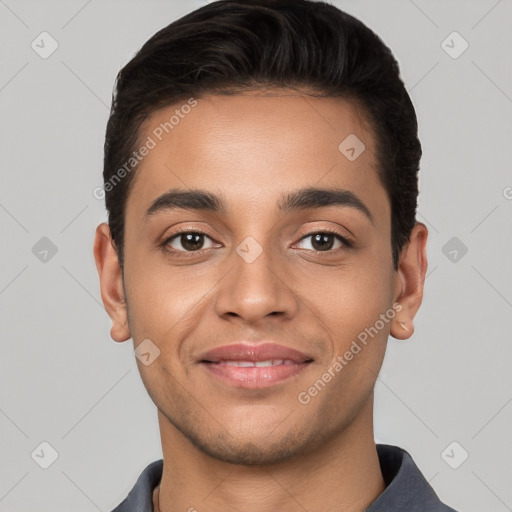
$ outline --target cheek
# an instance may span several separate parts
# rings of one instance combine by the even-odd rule
[[[308,297],[310,308],[320,320],[319,325],[324,325],[332,347],[320,365],[318,377],[324,381],[329,380],[331,392],[343,403],[351,403],[357,398],[363,400],[372,389],[384,357],[389,333],[390,321],[395,312],[392,307],[392,270],[386,270],[388,263],[384,258],[373,257],[349,266],[331,271],[329,279],[322,279],[323,286],[311,287]],[[383,321],[381,315],[389,314]]]
[[[386,264],[374,261],[370,263],[352,264],[342,268],[332,268],[322,271],[322,275],[318,275],[316,279],[309,278],[296,281],[302,283],[300,295],[319,320],[329,327],[329,334],[336,337],[337,343],[343,344],[352,340],[362,331],[371,326],[391,307],[393,281],[391,272],[386,270]]]
[[[146,338],[153,340],[158,345],[165,346],[165,350],[173,350],[169,345],[172,340],[180,339],[181,335],[189,330],[197,320],[196,316],[207,299],[207,291],[214,287],[216,276],[204,269],[197,269],[192,272],[184,268],[173,268],[167,264],[157,263],[149,264],[143,257],[126,260],[126,281],[125,285],[129,309],[130,328],[136,343]]]
[[[359,408],[372,390],[384,358],[390,327],[390,319],[395,315],[390,303],[389,281],[380,274],[371,272],[366,267],[364,271],[359,272],[354,269],[345,273],[338,272],[337,277],[333,277],[323,289],[321,293],[309,294],[310,301],[316,301],[315,315],[320,319],[319,325],[327,326],[326,333],[330,337],[331,348],[319,365],[317,378],[326,383],[330,391],[323,396],[333,397],[334,402],[353,408],[353,412]],[[317,405],[321,406],[321,399]]]

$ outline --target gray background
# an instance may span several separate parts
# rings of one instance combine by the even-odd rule
[[[31,1],[0,0],[0,78],[1,140],[0,203],[1,257],[0,280],[1,349],[0,366],[0,511],[109,511],[123,499],[146,464],[162,456],[155,407],[145,392],[136,367],[131,340],[123,344],[114,343],[109,336],[110,322],[100,300],[98,279],[92,255],[94,228],[106,218],[103,204],[91,191],[101,183],[102,153],[110,97],[116,72],[154,32],[205,2],[201,0],[179,1]],[[443,500],[464,512],[512,510],[512,379],[511,366],[512,288],[512,144],[511,1],[341,0],[332,3],[361,19],[377,32],[396,54],[418,114],[423,148],[419,218],[429,226],[429,266],[424,302],[416,321],[416,332],[410,341],[390,340],[384,365],[376,387],[375,429],[377,441],[400,445],[409,451]],[[60,46],[45,60],[30,47],[42,31],[48,31]],[[46,440],[59,454],[49,469],[42,469],[30,455]],[[456,30],[470,45],[457,59],[447,54],[441,43]],[[461,49],[461,40],[449,39],[452,53]],[[41,253],[48,243],[49,238],[58,252]],[[464,449],[470,456],[456,470],[449,466],[461,463]],[[458,446],[443,452],[455,440]]]

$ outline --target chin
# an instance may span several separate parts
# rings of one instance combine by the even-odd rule
[[[314,449],[319,437],[318,434],[308,433],[304,431],[299,432],[295,429],[284,433],[282,431],[278,433],[275,427],[267,433],[261,433],[261,424],[250,431],[235,435],[222,431],[204,438],[196,433],[189,432],[187,436],[194,446],[211,457],[231,464],[250,465],[268,465],[281,463]]]
[[[266,443],[260,439],[258,443],[250,442],[235,442],[227,443],[222,441],[205,444],[198,446],[202,451],[211,457],[231,464],[248,465],[270,465],[283,462],[301,453],[301,449],[295,444],[287,445],[280,442],[276,444],[272,443]]]

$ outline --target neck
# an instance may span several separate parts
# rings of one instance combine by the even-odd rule
[[[385,485],[381,471],[373,435],[373,395],[355,419],[339,433],[312,453],[271,465],[256,465],[246,466],[228,463],[214,459],[197,449],[159,412],[159,421],[162,438],[164,466],[161,482],[155,490],[153,497],[155,512],[198,511],[224,512],[228,510],[244,510],[252,512],[265,512],[272,510],[291,512],[300,509],[312,512],[328,510],[336,510],[340,512],[363,512],[384,491]]]

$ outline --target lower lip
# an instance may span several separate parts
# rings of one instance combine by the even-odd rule
[[[222,364],[201,362],[201,364],[215,377],[229,385],[245,388],[254,389],[269,387],[299,374],[310,362],[292,364],[294,365],[278,365],[262,367],[240,367]]]

